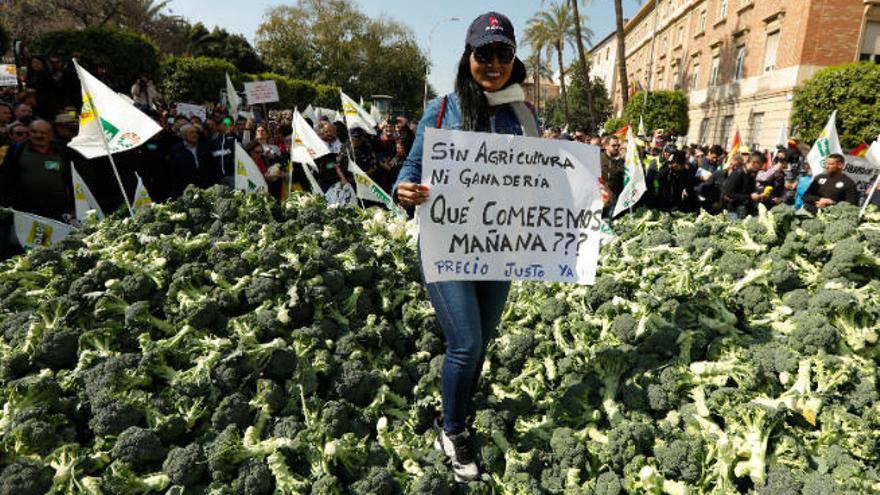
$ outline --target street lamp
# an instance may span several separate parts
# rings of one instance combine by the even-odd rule
[[[456,22],[462,19],[459,17],[446,17],[448,18],[443,18],[437,21],[429,33],[427,51],[427,61],[425,75],[425,79],[423,103],[423,109],[426,109],[427,104],[428,84],[428,76],[430,72],[431,62],[431,50],[432,38],[435,31],[443,22]]]

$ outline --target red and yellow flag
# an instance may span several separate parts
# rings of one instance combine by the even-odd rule
[[[858,157],[862,157],[866,156],[870,148],[870,146],[864,142],[850,152],[850,155]]]
[[[732,160],[732,158],[735,154],[739,153],[741,145],[741,138],[738,129],[735,133],[730,147],[726,158],[724,167],[725,169],[729,168]]]
[[[622,140],[627,138],[628,133],[632,126],[631,125],[627,125],[623,127],[614,132],[614,134],[617,138]]]

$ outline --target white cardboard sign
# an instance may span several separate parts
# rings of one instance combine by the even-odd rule
[[[880,168],[866,158],[849,155],[845,155],[846,164],[844,170],[845,174],[851,178],[856,184],[858,194],[859,202],[863,202],[871,185],[874,183]]]
[[[244,82],[244,88],[247,99],[247,103],[250,105],[254,105],[266,103],[279,102],[279,96],[275,80],[265,80],[267,81]]]
[[[430,187],[429,200],[419,208],[420,244],[423,268],[427,282],[458,280],[535,280],[589,284],[593,283],[598,262],[602,206],[600,187],[600,157],[598,148],[575,142],[496,134],[477,133],[428,128],[425,132],[421,183]]]
[[[190,119],[193,117],[198,117],[203,123],[206,119],[207,115],[207,111],[205,107],[198,105],[187,103],[177,103],[176,106],[177,111],[177,115],[182,115]]]
[[[17,86],[18,81],[17,70],[15,64],[0,64],[0,87],[4,87]]]

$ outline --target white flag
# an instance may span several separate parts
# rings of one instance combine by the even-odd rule
[[[40,216],[22,212],[13,211],[13,216],[14,230],[20,245],[26,252],[40,246],[48,246],[58,242],[62,238],[75,230],[73,226],[65,223]]]
[[[103,219],[104,215],[98,203],[73,164],[71,162],[71,171],[74,195],[75,202],[76,216],[77,220],[84,220],[90,210],[95,210],[98,219]]]
[[[381,113],[376,105],[375,104],[371,106],[370,114],[374,121],[379,122],[383,119]]]
[[[315,110],[311,104],[310,103],[302,113],[303,116],[309,118],[314,124],[318,120],[317,117]]]
[[[644,122],[642,116],[640,116],[639,120],[638,135],[640,136],[644,136],[646,135],[646,131]]]
[[[226,88],[228,111],[230,117],[234,119],[237,117],[237,112],[241,104],[241,100],[237,93],[229,76],[226,72]]]
[[[349,129],[360,127],[370,134],[375,135],[377,123],[364,109],[348,96],[344,92],[340,91],[344,115],[346,124]]]
[[[824,129],[813,145],[807,157],[811,170],[811,175],[815,176],[825,172],[826,160],[829,155],[835,153],[842,154],[843,151],[840,145],[836,128],[836,109],[829,119]]]
[[[367,175],[356,163],[353,159],[349,161],[348,170],[354,175],[357,197],[362,199],[381,203],[392,212],[401,217],[406,217],[406,212],[396,205],[390,195],[386,192]]]
[[[776,146],[780,146],[784,148],[788,148],[788,134],[787,125],[784,121],[780,128],[777,138],[776,142]]]
[[[235,189],[237,189],[252,193],[255,192],[268,192],[268,186],[263,175],[254,161],[242,147],[236,141],[235,145],[234,156],[236,168],[235,177]]]
[[[625,163],[624,180],[623,188],[617,201],[612,217],[615,217],[624,211],[634,206],[646,191],[646,183],[643,169],[641,165],[637,152],[637,147],[631,144],[635,142],[631,127],[628,131]]]
[[[140,176],[136,173],[137,183],[132,208],[135,213],[136,214],[145,208],[151,207],[153,205],[153,201],[150,196]]]
[[[312,160],[319,158],[330,153],[327,143],[322,140],[311,126],[305,120],[299,112],[294,112],[292,125],[293,129],[292,138],[292,153],[295,156],[294,161],[308,164],[311,160],[305,160],[303,155],[297,155],[297,148],[299,148],[299,152],[305,151]]]
[[[115,92],[85,70],[74,59],[74,64],[82,86],[83,104],[80,116],[79,133],[68,145],[89,159],[108,155],[108,148],[110,153],[117,153],[132,149],[144,143],[161,130],[160,126],[148,116],[123,99]]]
[[[865,156],[868,161],[872,163],[876,166],[880,167],[880,138],[878,138],[870,147],[866,155]]]

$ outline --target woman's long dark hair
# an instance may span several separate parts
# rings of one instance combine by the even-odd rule
[[[473,50],[471,46],[467,45],[460,59],[455,85],[455,91],[457,95],[462,118],[463,130],[472,131],[488,131],[490,127],[489,120],[489,105],[483,90],[472,77],[470,66],[470,56]],[[510,78],[502,89],[524,82],[527,76],[524,64],[517,57],[514,61],[513,71]]]

